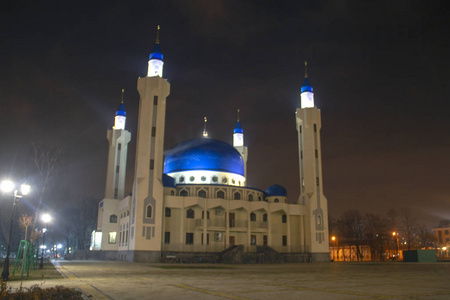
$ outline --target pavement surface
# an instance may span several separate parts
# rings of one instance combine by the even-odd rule
[[[450,263],[351,263],[347,262],[299,264],[255,265],[158,264],[132,263],[109,261],[62,261],[52,262],[65,278],[45,281],[24,281],[22,286],[27,287],[38,284],[45,288],[58,285],[74,288],[79,288],[92,299],[240,299],[319,299],[450,299]],[[21,282],[10,282],[11,287],[18,287]]]

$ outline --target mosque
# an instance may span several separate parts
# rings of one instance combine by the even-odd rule
[[[300,194],[296,201],[288,201],[286,189],[276,183],[264,191],[246,185],[248,149],[244,142],[244,132],[238,118],[233,131],[233,145],[210,137],[205,129],[202,136],[181,142],[168,150],[164,151],[164,141],[166,102],[170,92],[170,84],[163,77],[163,55],[160,48],[158,27],[157,39],[148,62],[148,73],[146,77],[138,78],[137,87],[140,96],[133,189],[129,196],[124,192],[128,144],[132,135],[125,129],[126,115],[123,98],[116,112],[114,125],[107,133],[109,148],[106,179],[105,198],[99,202],[97,226],[91,237],[91,253],[99,258],[123,260],[133,262],[201,262],[296,262],[329,261],[329,245],[327,200],[323,194],[320,133],[321,125],[320,111],[314,104],[314,94],[305,69],[305,77],[301,88],[299,108],[295,112],[298,139]]]

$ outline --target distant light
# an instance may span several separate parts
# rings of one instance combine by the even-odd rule
[[[57,249],[61,249],[62,247],[61,243],[60,245],[59,243],[57,246]]]
[[[46,213],[47,214],[43,214],[41,218],[41,220],[45,223],[47,223],[51,221],[51,217],[50,215]]]
[[[14,188],[14,183],[10,180],[4,180],[0,185],[0,189],[4,192],[11,192]]]
[[[22,184],[21,187],[21,191],[22,195],[26,195],[30,192],[31,188],[31,186],[27,184]]]
[[[331,240],[334,241],[336,240],[336,237],[334,236],[332,236]]]
[[[442,247],[442,250],[445,250],[443,251],[447,250],[447,247]]]

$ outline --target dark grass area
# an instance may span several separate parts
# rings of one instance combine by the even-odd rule
[[[28,278],[25,270],[22,279],[21,276],[21,269],[17,269],[14,275],[13,274],[15,260],[11,258],[10,263],[10,267],[9,271],[10,273],[9,277],[9,281],[18,281],[35,280],[39,280],[56,279],[63,278],[61,275],[54,267],[50,262],[45,262],[43,269],[39,269],[39,263],[35,266],[34,270],[30,268]],[[3,270],[4,259],[0,259],[0,270]]]
[[[152,266],[155,267],[163,269],[234,269],[230,267],[218,266],[189,266],[177,265],[173,265],[163,266],[160,265],[156,266]]]

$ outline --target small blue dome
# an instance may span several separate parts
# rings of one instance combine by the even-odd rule
[[[234,133],[243,133],[243,130],[241,126],[239,120],[236,124],[235,128],[234,129]]]
[[[277,184],[274,184],[266,189],[265,192],[265,193],[267,197],[274,196],[280,196],[287,197],[287,192],[285,188]]]
[[[163,61],[163,55],[160,48],[160,46],[157,42],[157,44],[155,44],[149,58],[150,60],[153,59],[157,59]]]
[[[313,89],[310,83],[308,78],[306,77],[305,76],[303,83],[303,84],[301,88],[301,93],[306,92],[304,91],[313,92]]]
[[[120,115],[121,116],[126,116],[126,113],[125,108],[123,103],[120,103],[120,104],[116,111],[116,116]]]
[[[163,174],[162,177],[163,186],[165,187],[174,188],[176,187],[175,178],[171,177],[166,174]]]
[[[204,138],[196,138],[182,142],[176,145],[171,149],[165,152],[166,157],[164,163],[164,173],[169,174],[169,173],[187,171],[202,170],[225,172],[238,174],[244,176],[244,162],[242,157],[240,154],[234,147],[227,143],[215,139],[202,137]]]

